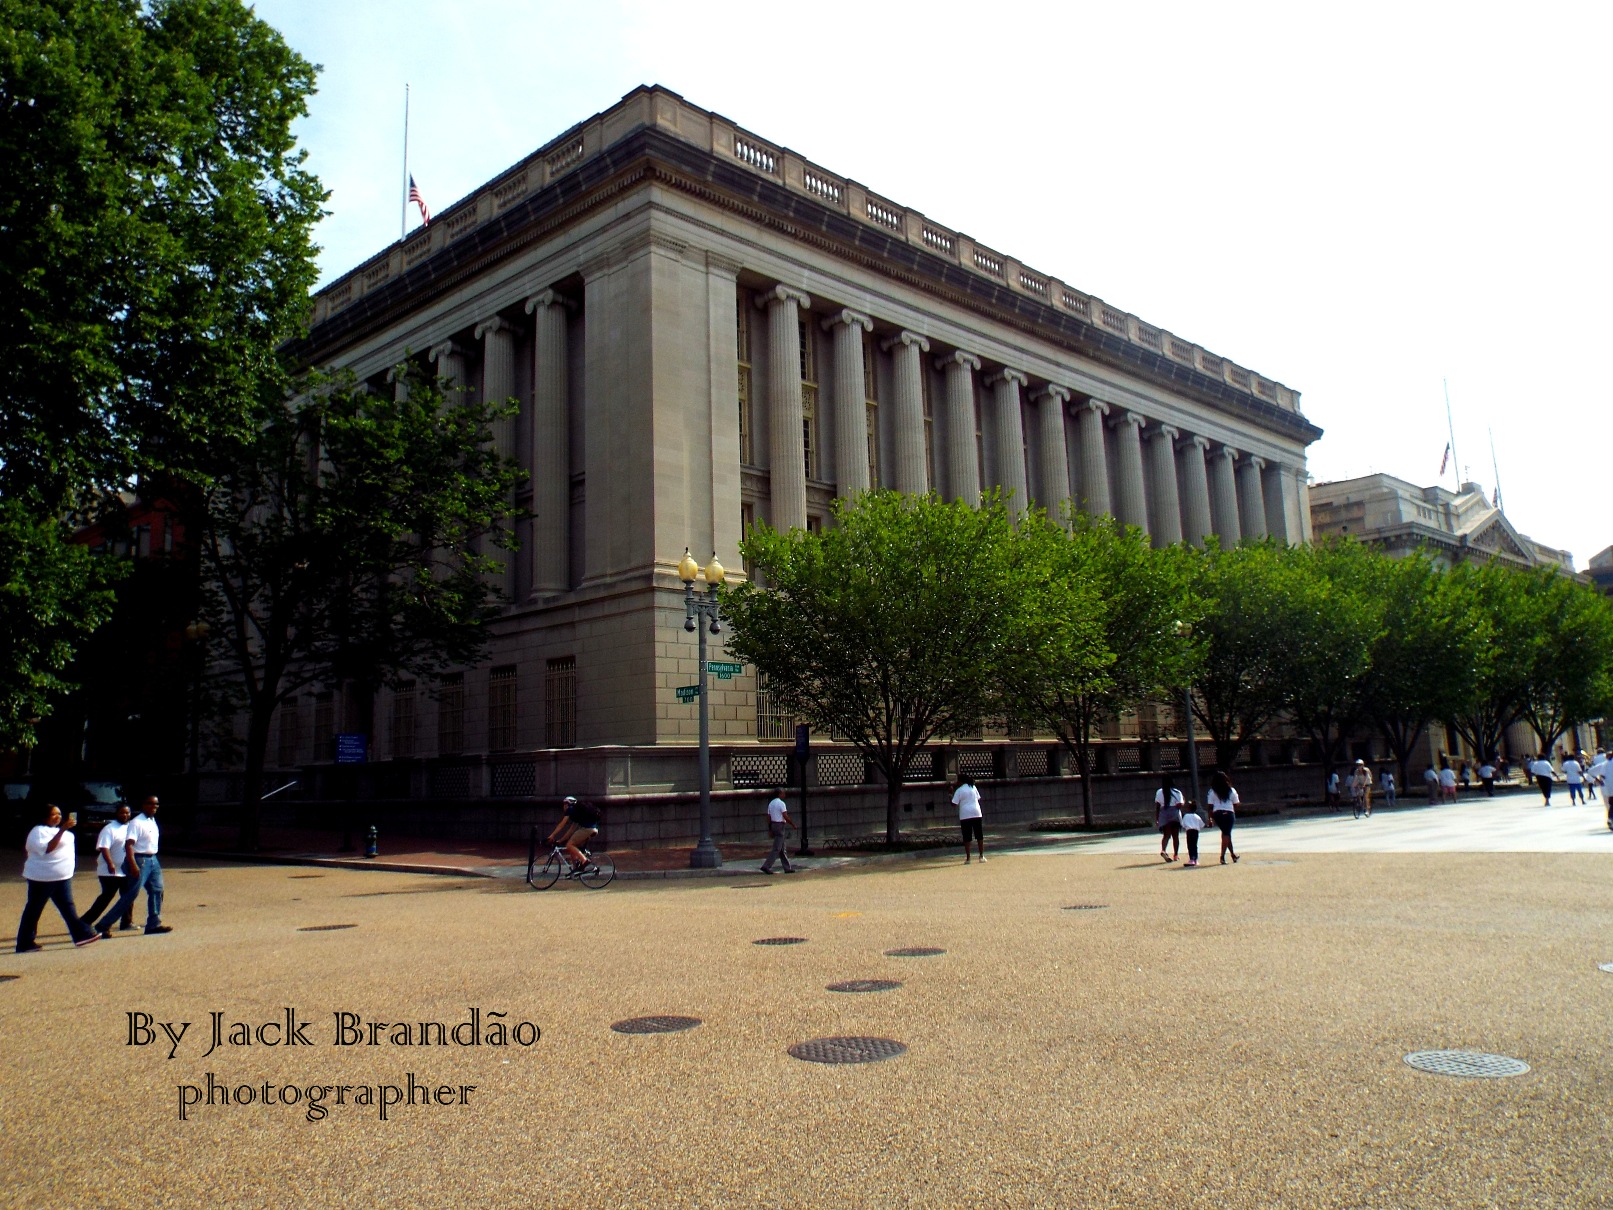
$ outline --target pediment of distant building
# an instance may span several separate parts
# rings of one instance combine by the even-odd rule
[[[1494,512],[1491,517],[1479,525],[1465,537],[1465,543],[1469,548],[1486,553],[1494,557],[1501,557],[1522,562],[1532,566],[1538,561],[1522,538],[1499,512]]]

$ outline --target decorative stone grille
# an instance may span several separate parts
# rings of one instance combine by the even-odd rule
[[[1119,772],[1135,772],[1141,770],[1141,751],[1138,745],[1121,745],[1116,748],[1116,766]]]
[[[1017,776],[1022,778],[1033,777],[1045,777],[1051,775],[1053,751],[1049,749],[1028,749],[1015,752],[1015,764]]]
[[[471,769],[467,766],[459,765],[437,766],[432,770],[430,779],[432,796],[442,798],[466,798],[470,797]]]
[[[532,796],[536,791],[536,771],[534,763],[526,761],[495,764],[492,768],[492,796],[499,797]]]
[[[960,776],[965,776],[978,780],[986,780],[995,777],[995,756],[994,749],[981,749],[965,750],[959,753],[958,763]]]
[[[789,756],[782,754],[744,754],[731,757],[732,779],[735,788],[747,788],[768,787],[785,784],[789,777]]]
[[[840,786],[865,784],[866,772],[864,759],[861,753],[823,753],[818,756],[816,764],[817,784],[825,786]]]

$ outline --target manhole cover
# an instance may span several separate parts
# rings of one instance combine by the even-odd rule
[[[1604,972],[1609,973],[1613,973],[1613,963],[1604,963],[1599,965],[1599,969]]]
[[[826,989],[835,992],[856,993],[875,992],[893,990],[902,987],[901,981],[878,979],[856,979],[831,983]]]
[[[902,1055],[908,1050],[904,1043],[884,1038],[852,1036],[820,1038],[793,1045],[787,1051],[791,1056],[804,1061],[833,1064],[875,1062]]]
[[[624,1034],[661,1034],[689,1030],[701,1024],[701,1019],[687,1016],[665,1015],[657,1015],[632,1018],[619,1021],[611,1025],[611,1030]]]
[[[785,936],[764,938],[755,940],[753,944],[761,946],[781,946],[805,943],[808,939],[803,937]]]
[[[906,947],[884,951],[884,956],[902,958],[908,958],[934,956],[938,956],[946,953],[946,949],[934,947]]]
[[[314,931],[332,931],[356,928],[356,924],[345,923],[343,924],[331,924],[300,927],[297,931],[313,932]]]
[[[1067,905],[1062,909],[1066,911],[1085,911],[1102,910],[1106,909],[1109,905],[1099,904],[1077,904],[1075,905]]]
[[[1418,1070],[1441,1075],[1474,1078],[1498,1078],[1522,1075],[1530,1071],[1529,1064],[1510,1057],[1488,1053],[1454,1050],[1412,1052],[1404,1057],[1404,1062]]]

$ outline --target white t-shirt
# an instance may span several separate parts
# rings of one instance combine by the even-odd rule
[[[1480,780],[1490,780],[1494,778],[1495,774],[1495,769],[1493,765],[1486,763],[1479,767],[1478,773]]]
[[[59,830],[55,826],[39,824],[30,831],[25,844],[26,858],[22,874],[26,880],[41,882],[53,882],[71,879],[75,871],[75,838],[72,832],[63,832],[60,841],[52,852],[46,851]]]
[[[1553,777],[1553,769],[1551,765],[1548,761],[1537,759],[1529,765],[1531,775],[1538,777]]]
[[[787,806],[782,798],[774,797],[767,806],[770,823],[783,823],[787,810]]]
[[[982,817],[979,790],[974,786],[969,784],[959,785],[952,798],[951,802],[959,808],[959,820]]]
[[[1604,781],[1607,773],[1607,763],[1605,759],[1594,762],[1588,772],[1590,777],[1594,780]]]
[[[1206,801],[1212,813],[1219,811],[1235,812],[1236,807],[1240,801],[1239,795],[1235,788],[1231,788],[1229,799],[1223,801],[1212,787],[1206,794]]]
[[[1171,797],[1171,806],[1178,808],[1185,804],[1185,795],[1181,790],[1172,788]],[[1163,790],[1156,790],[1154,798],[1156,807],[1164,807]]]
[[[114,820],[104,825],[96,839],[97,859],[97,873],[108,876],[118,876],[124,872],[126,844],[128,825]],[[109,855],[112,869],[103,869]],[[105,856],[99,852],[104,849],[109,851]]]
[[[1331,792],[1337,792],[1339,788],[1340,782],[1339,774],[1335,772],[1329,775],[1328,783],[1328,787]]]
[[[1454,788],[1457,780],[1455,771],[1447,766],[1439,771],[1439,781],[1441,786],[1447,788]]]
[[[155,819],[142,813],[134,817],[127,826],[126,844],[132,845],[136,857],[155,855],[158,851],[158,827]]]
[[[1203,829],[1204,823],[1202,817],[1198,815],[1196,811],[1189,811],[1182,816],[1182,827],[1188,831],[1198,831]]]
[[[1566,781],[1570,784],[1582,784],[1582,767],[1578,761],[1572,758],[1568,758],[1563,763],[1563,767]]]
[[[1381,773],[1380,780],[1380,787],[1386,791],[1394,788],[1395,784],[1394,774],[1390,770],[1385,770]]]
[[[1431,783],[1435,783],[1439,781],[1439,773],[1433,766],[1429,766],[1426,770],[1424,776],[1425,782]]]

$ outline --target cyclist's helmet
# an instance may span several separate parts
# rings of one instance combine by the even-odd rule
[[[579,800],[573,796],[567,796],[564,800],[563,805],[566,807],[570,807],[578,805]]]

